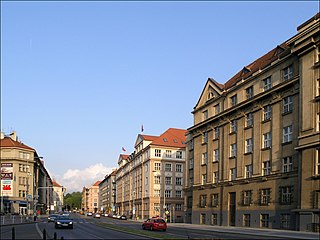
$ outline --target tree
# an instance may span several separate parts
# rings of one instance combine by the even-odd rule
[[[82,195],[80,192],[72,192],[74,193],[69,194],[71,193],[66,194],[66,196],[64,198],[65,210],[80,209],[81,209]]]

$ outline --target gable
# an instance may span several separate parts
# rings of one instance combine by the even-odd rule
[[[222,89],[223,85],[219,84],[214,80],[211,78],[209,78],[206,83],[204,88],[196,105],[194,108],[195,109],[196,109],[204,105],[208,102],[221,96],[222,92]]]

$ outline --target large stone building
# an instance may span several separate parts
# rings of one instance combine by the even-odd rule
[[[320,139],[320,81],[319,14],[298,27],[298,33],[245,67],[223,85],[209,78],[193,111],[194,125],[188,129],[186,185],[185,189],[186,221],[190,223],[231,226],[259,227],[314,231],[319,231],[319,223],[320,191],[319,187],[320,161],[319,153]]]
[[[99,202],[98,206],[100,211],[103,213],[108,213],[106,214],[114,213],[115,209],[116,197],[116,184],[115,179],[117,170],[113,170],[111,174],[106,175],[104,179],[100,182],[99,187]]]
[[[87,212],[93,212],[93,213],[101,211],[99,209],[99,185],[101,181],[96,181],[90,188],[83,187],[82,196],[82,211]]]
[[[183,194],[183,187],[184,181],[183,172],[185,168],[185,152],[186,130],[170,128],[159,136],[152,136],[139,134],[135,143],[135,151],[130,155],[120,155],[118,162],[118,170],[116,176],[116,212],[120,214],[124,214],[133,219],[144,219],[150,217],[159,215],[168,219],[168,221],[183,221],[184,212],[183,203],[184,203]]]
[[[52,181],[44,165],[44,163],[38,155],[35,149],[32,148],[19,141],[16,132],[13,132],[8,135],[1,133],[0,143],[1,159],[1,190],[0,194],[1,198],[1,212],[7,213],[32,214],[36,212],[44,213],[49,212],[53,203],[53,196]]]
[[[53,209],[51,209],[52,211],[57,212],[61,212],[63,210],[64,206],[64,194],[66,191],[66,189],[55,181],[55,180],[52,181],[53,185]]]

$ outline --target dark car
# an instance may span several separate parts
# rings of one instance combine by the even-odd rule
[[[59,215],[57,214],[52,214],[50,215],[49,215],[47,219],[49,223],[50,222],[55,222],[55,221]]]
[[[61,215],[60,216],[59,215],[55,221],[55,228],[71,228],[72,230],[73,226],[73,218],[72,220],[69,216],[65,216]]]
[[[127,219],[126,215],[121,215],[120,218],[120,220],[127,220]]]
[[[161,230],[166,231],[167,227],[167,225],[164,219],[162,218],[148,218],[142,225],[142,229],[150,229],[151,231],[156,230]]]

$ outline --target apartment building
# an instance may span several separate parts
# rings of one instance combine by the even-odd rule
[[[109,214],[112,213],[112,215],[115,211],[116,195],[116,184],[115,179],[117,170],[113,170],[111,174],[106,175],[104,179],[100,182],[99,187],[99,203],[98,205],[101,212]]]
[[[116,212],[120,214],[124,214],[133,219],[143,219],[154,216],[161,216],[172,222],[182,222],[184,215],[184,203],[183,192],[184,178],[183,174],[185,167],[185,152],[186,130],[173,128],[170,128],[159,136],[154,136],[139,134],[135,142],[135,151],[129,155],[120,154],[118,161],[118,170],[116,176]]]
[[[66,191],[66,190],[63,186],[59,184],[54,180],[52,181],[53,185],[53,209],[51,209],[52,211],[57,212],[61,212],[63,210],[64,202],[64,194]]]
[[[99,209],[99,184],[102,182],[100,181],[96,181],[90,188],[83,187],[82,196],[82,210],[85,212],[93,212],[93,213],[101,211]]]
[[[0,146],[1,155],[0,159],[1,165],[1,190],[0,194],[1,200],[1,212],[8,213],[16,213],[24,215],[29,214],[49,212],[53,203],[53,196],[52,181],[44,165],[44,163],[38,155],[35,149],[32,148],[19,141],[16,132],[6,135],[1,131]]]
[[[319,207],[320,197],[319,193],[320,165],[319,149],[320,145],[320,82],[319,13],[297,28],[297,34],[246,66],[223,85],[209,77],[193,111],[194,125],[188,129],[187,140],[187,162],[185,193],[186,221],[190,223],[226,226],[239,226],[314,231],[319,231]]]

